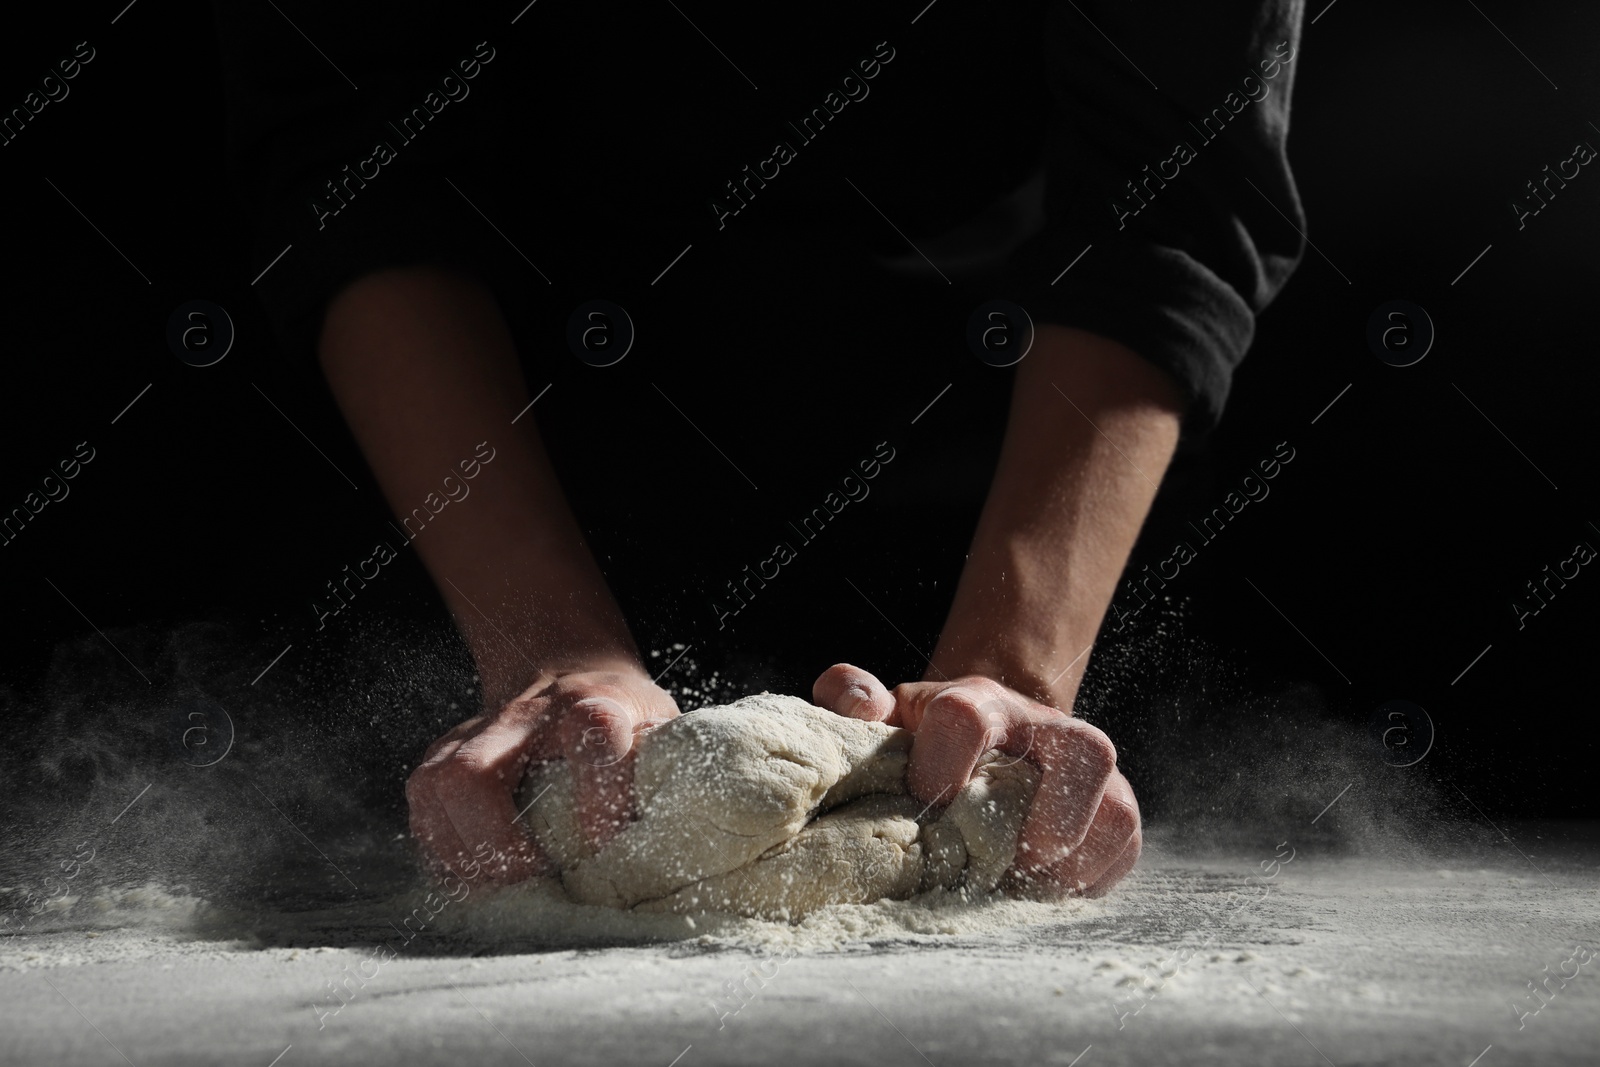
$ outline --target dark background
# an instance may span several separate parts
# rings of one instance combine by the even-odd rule
[[[1132,567],[1154,562],[1280,441],[1297,457],[1128,633],[1103,633],[1081,709],[1110,730],[1128,766],[1158,759],[1174,730],[1214,738],[1198,758],[1226,761],[1243,730],[1292,739],[1296,725],[1340,721],[1362,730],[1375,707],[1397,697],[1425,707],[1439,733],[1427,760],[1407,772],[1466,789],[1491,816],[1592,814],[1589,668],[1600,579],[1584,571],[1520,631],[1510,605],[1526,581],[1600,537],[1592,473],[1594,237],[1600,182],[1589,167],[1519,233],[1507,201],[1581,138],[1600,145],[1592,54],[1600,13],[1576,4],[1423,3],[1380,9],[1345,0],[1304,29],[1289,150],[1316,247],[1264,317],[1220,429],[1173,467]],[[1011,372],[984,366],[963,347],[965,313],[987,295],[910,288],[863,295],[836,239],[893,251],[881,219],[858,208],[808,232],[745,219],[676,236],[670,216],[647,227],[629,193],[653,168],[652,195],[689,204],[762,154],[774,121],[764,113],[750,130],[696,121],[700,102],[749,88],[677,14],[544,0],[496,36],[497,68],[543,89],[514,153],[552,144],[538,196],[481,184],[479,204],[555,284],[525,271],[526,302],[508,309],[525,353],[536,414],[595,547],[653,665],[692,645],[676,679],[709,694],[766,686],[804,692],[819,669],[848,658],[894,682],[919,676],[954,586],[993,459]],[[221,75],[209,6],[147,3],[57,12],[0,42],[0,100],[9,108],[81,39],[100,54],[0,157],[6,191],[7,359],[0,374],[0,508],[13,507],[85,439],[97,458],[0,553],[7,609],[3,680],[20,747],[46,743],[29,729],[67,689],[160,712],[160,693],[198,687],[227,706],[315,707],[328,734],[360,748],[352,705],[426,663],[434,705],[388,696],[377,758],[400,768],[452,713],[436,701],[472,673],[413,554],[404,553],[346,614],[361,617],[318,634],[309,602],[387,533],[387,510],[311,363],[276,342],[249,282],[261,268],[224,168]],[[802,41],[700,23],[760,81],[790,49],[814,58],[793,84],[821,84],[890,35],[901,53],[877,88],[939,68],[935,17],[972,18],[946,0],[915,27],[812,23]],[[720,634],[710,602],[882,440],[897,452],[874,485]],[[655,159],[601,103],[587,125],[550,98],[558,87],[612,101],[632,55],[671,49],[682,81],[659,84],[642,122],[683,121],[696,150]],[[623,303],[640,326],[636,350],[610,369],[584,366],[561,343],[568,310],[597,295]],[[183,365],[164,342],[171,310],[196,297],[224,305],[238,329],[233,352],[209,369]],[[1363,338],[1371,310],[1397,297],[1423,305],[1439,331],[1428,358],[1406,369],[1380,363]],[[809,175],[873,173],[867,144],[804,157]],[[314,7],[280,5],[316,40]],[[1157,814],[1163,792],[1149,771],[1137,782]],[[206,654],[186,657],[184,641],[204,622]],[[648,283],[690,240],[696,245],[656,287]],[[293,648],[256,686],[249,683],[288,644]],[[456,181],[478,192],[470,159]]]

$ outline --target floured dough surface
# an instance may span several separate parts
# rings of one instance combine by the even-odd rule
[[[577,902],[618,908],[685,913],[718,911],[791,921],[826,905],[906,898],[937,888],[980,894],[992,892],[1015,856],[1017,839],[1039,776],[1029,763],[988,754],[973,779],[941,812],[911,797],[904,781],[912,734],[900,728],[838,716],[794,697],[762,693],[726,706],[702,709],[678,717],[638,738],[634,778],[636,819],[597,852],[579,831],[568,764],[561,760],[535,766],[524,781],[519,807],[532,802],[525,817],[530,830],[558,864],[566,892]]]

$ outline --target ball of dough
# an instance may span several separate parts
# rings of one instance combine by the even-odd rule
[[[560,868],[563,888],[577,902],[619,908],[682,913],[717,911],[791,921],[826,905],[904,898],[935,888],[991,893],[1014,858],[1017,839],[1039,777],[1032,765],[989,753],[970,782],[940,813],[910,796],[904,781],[912,734],[899,728],[839,716],[794,697],[763,693],[728,705],[689,712],[643,734],[636,743],[634,786],[637,817],[600,850],[593,849],[579,830],[568,763],[559,760],[533,766],[518,801],[531,832]]]

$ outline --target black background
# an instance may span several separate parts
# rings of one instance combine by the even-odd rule
[[[1400,697],[1426,707],[1439,735],[1420,772],[1466,789],[1490,813],[1556,817],[1594,811],[1588,719],[1598,577],[1583,572],[1520,631],[1510,603],[1541,570],[1600,540],[1593,482],[1595,224],[1600,182],[1589,167],[1520,233],[1507,203],[1524,182],[1599,136],[1592,49],[1600,13],[1575,5],[1421,3],[1379,8],[1345,0],[1304,29],[1290,151],[1316,248],[1265,316],[1219,432],[1173,467],[1132,568],[1165,558],[1185,521],[1199,518],[1282,440],[1297,458],[1170,587],[1171,605],[1145,613],[1133,635],[1103,633],[1082,710],[1107,726],[1131,766],[1173,729],[1237,737],[1241,721],[1365,723],[1376,705]],[[684,80],[662,87],[651,122],[749,88],[669,7],[623,21],[603,7],[544,0],[495,39],[503,67],[545,86],[527,144],[548,146],[550,197],[487,189],[479,203],[556,284],[526,271],[526,302],[512,308],[533,392],[552,387],[534,409],[582,519],[647,653],[694,645],[684,665],[735,690],[765,685],[805,692],[821,667],[848,658],[895,682],[919,676],[949,600],[993,457],[1011,374],[982,365],[962,345],[967,304],[927,290],[862,295],[848,267],[827,270],[832,234],[891,249],[876,214],[840,217],[812,238],[738,220],[719,236],[687,205],[701,227],[680,240],[667,222],[637,228],[627,189],[714,189],[769,140],[765,129],[698,128],[694,141],[723,151],[652,159],[618,126],[563,121],[539,59],[581,41],[595,92],[640,49],[669,48]],[[37,716],[69,676],[107,697],[197,680],[165,635],[201,619],[225,626],[230,654],[206,661],[204,688],[224,704],[263,696],[292,708],[301,689],[360,694],[374,672],[408,669],[354,653],[357,642],[414,643],[464,678],[471,668],[443,634],[441,607],[409,552],[354,606],[364,617],[337,635],[317,634],[309,601],[385,534],[387,511],[312,364],[277,345],[254,298],[247,228],[223,168],[221,75],[209,7],[143,2],[110,24],[121,4],[57,12],[0,43],[0,101],[9,107],[85,38],[100,54],[0,157],[6,191],[7,347],[0,396],[0,507],[10,510],[85,439],[97,457],[0,555],[6,601],[6,705],[20,723]],[[897,452],[873,487],[720,634],[710,602],[881,440]],[[622,302],[640,326],[636,350],[610,369],[584,366],[561,343],[568,310],[595,295]],[[1439,333],[1425,361],[1402,369],[1380,363],[1363,339],[1371,310],[1397,297],[1425,306]],[[165,347],[168,314],[195,297],[225,305],[239,334],[220,365],[189,368]],[[884,36],[869,21],[813,28],[815,75],[840,72]],[[897,59],[877,91],[938,53],[896,10]],[[449,713],[438,707],[393,727],[392,759],[404,762]],[[762,64],[753,29],[709,32],[754,74]],[[801,161],[813,174],[856,173],[842,150]],[[691,240],[696,247],[654,288],[648,282]],[[282,5],[316,39],[314,8]],[[254,689],[248,684],[287,644],[294,648]],[[968,17],[946,0],[922,21]]]

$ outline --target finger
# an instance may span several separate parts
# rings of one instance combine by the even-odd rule
[[[925,705],[914,737],[908,770],[908,783],[914,795],[928,804],[947,802],[970,781],[975,765],[982,754],[1004,741],[1003,717],[996,714],[993,700],[975,687],[953,686],[944,689]]]
[[[438,763],[431,777],[435,784],[434,794],[461,840],[475,856],[491,848],[498,858],[486,868],[491,881],[516,882],[541,873],[545,865],[542,855],[519,822],[513,797],[531,755],[530,746],[547,702],[535,702],[539,707],[514,706],[490,720],[472,737],[462,742],[450,757]]]
[[[632,808],[632,761],[627,759],[642,714],[621,701],[605,697],[587,697],[572,705],[561,717],[562,746],[573,778],[574,800],[581,832],[596,848],[605,845],[627,824]]]
[[[1035,877],[1062,860],[1083,842],[1099,809],[1108,783],[1115,769],[1116,751],[1109,738],[1100,730],[1082,721],[1054,713],[1047,716],[1041,712],[1011,731],[1001,745],[1002,751],[1016,756],[1028,751],[1027,758],[1041,769],[1041,778],[1019,840],[1018,874]]]
[[[409,812],[409,828],[422,854],[422,858],[433,875],[442,876],[448,865],[464,863],[468,856],[465,846],[435,795],[437,785],[434,767],[418,767],[407,780],[405,788]]]
[[[899,725],[895,719],[896,703],[894,698],[879,680],[871,673],[847,663],[840,663],[829,668],[820,675],[813,686],[813,702],[819,706],[845,717]]]
[[[407,782],[407,794],[410,811],[410,828],[421,852],[421,857],[429,872],[438,880],[451,873],[471,883],[519,881],[548,867],[537,845],[518,832],[501,839],[479,840],[470,848],[440,799],[440,790],[452,789],[453,772],[448,761],[417,770]]]
[[[1114,866],[1122,862],[1130,844],[1134,844],[1140,830],[1138,808],[1130,785],[1120,773],[1114,773],[1107,782],[1103,796],[1084,838],[1063,860],[1049,868],[1041,877],[1067,892],[1085,894],[1089,887],[1105,881],[1105,888],[1109,888],[1126,870],[1107,880]],[[1137,846],[1131,858],[1137,860]]]
[[[1132,870],[1136,864],[1142,851],[1142,830],[1138,830],[1119,856],[1107,870],[1082,893],[1086,897],[1098,897],[1103,896]]]
[[[448,745],[453,746],[472,734],[488,717],[480,715],[466,720],[456,725],[431,743],[425,751],[421,762],[425,763],[434,759]]]
[[[405,787],[409,812],[409,827],[422,852],[422,858],[434,877],[441,877],[452,867],[465,863],[470,857],[465,845],[436,795],[440,786],[438,770],[483,721],[482,715],[456,725],[429,745],[420,764],[408,778]]]
[[[915,732],[919,731],[928,705],[939,695],[953,687],[949,681],[903,683],[896,685],[891,692],[895,703],[894,724]],[[988,692],[988,686],[993,686],[995,697],[1004,691],[999,686],[982,679],[976,679],[973,685],[962,684],[960,688],[972,688]]]

